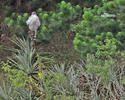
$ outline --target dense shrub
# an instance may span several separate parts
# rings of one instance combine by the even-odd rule
[[[124,50],[125,48],[124,49],[125,41],[124,43],[125,34],[124,36],[125,31],[124,29],[125,25],[124,20],[123,22],[125,16],[124,13],[124,9],[125,9],[123,5],[124,5],[124,1],[120,0],[116,0],[114,1],[109,1],[107,2],[105,1],[102,7],[101,7],[97,5],[94,6],[94,9],[88,8],[84,8],[83,20],[79,23],[75,25],[71,25],[71,30],[76,33],[76,35],[73,42],[74,44],[75,49],[80,52],[84,55],[85,55],[88,53],[94,53],[97,49],[97,45],[98,45],[100,41],[104,43],[102,44],[105,44],[105,39],[111,39],[116,45],[119,50]],[[110,18],[110,15],[114,15],[112,16]]]
[[[124,19],[125,15],[125,1],[123,0],[102,0],[104,5],[95,5],[94,8],[84,8],[84,13],[82,17],[83,18],[78,24],[71,24],[75,20],[77,23],[77,18],[81,16],[82,11],[80,5],[73,6],[69,3],[63,1],[57,5],[58,10],[49,12],[43,11],[41,7],[37,10],[40,20],[42,24],[38,31],[37,37],[37,41],[45,40],[48,41],[52,38],[52,34],[56,32],[60,33],[62,31],[69,31],[71,25],[71,31],[75,32],[76,34],[73,42],[75,49],[79,52],[85,57],[83,64],[80,62],[79,64],[75,63],[71,64],[45,64],[48,66],[43,65],[43,61],[50,61],[51,58],[49,59],[44,56],[44,51],[42,57],[34,49],[29,41],[24,40],[17,38],[15,42],[18,47],[14,49],[14,54],[13,58],[10,58],[8,62],[1,62],[0,66],[4,72],[7,80],[11,84],[7,90],[5,85],[4,88],[0,87],[0,99],[4,99],[7,100],[11,99],[16,100],[37,100],[45,100],[43,99],[52,100],[104,100],[109,100],[107,99],[116,100],[121,100],[125,98],[125,53],[124,49],[125,41],[124,43],[125,34],[125,23]],[[29,13],[24,13],[23,16],[16,13],[12,13],[11,16],[6,18],[5,20],[9,27],[13,27],[18,29],[18,33],[14,33],[20,36],[19,32],[23,35],[27,37],[28,27],[25,23],[29,16]],[[81,2],[81,0],[76,1],[72,0],[70,1],[75,2]],[[3,48],[0,44],[0,49],[4,49]],[[32,0],[36,3],[35,1],[40,1],[38,0]],[[94,0],[90,2],[98,1],[98,0]],[[89,0],[83,0],[86,1],[91,1]],[[12,90],[10,89],[12,85]]]
[[[96,50],[95,54],[87,54],[87,62],[86,67],[88,72],[92,72],[92,73],[94,72],[95,73],[102,78],[103,81],[109,83],[110,80],[112,80],[111,70],[110,69],[115,67],[111,65],[115,64],[118,60],[122,59],[121,53],[117,51],[116,43],[115,45],[113,40],[112,42],[112,39],[106,39],[105,42],[105,44],[101,43],[98,45],[97,46],[97,52]],[[120,59],[118,59],[118,56],[120,56]]]
[[[56,32],[64,31],[65,29],[65,31],[69,29],[70,24],[68,24],[72,22],[72,21],[80,16],[81,16],[81,7],[78,5],[77,4],[74,8],[71,4],[72,3],[67,3],[63,1],[62,2],[58,4],[58,8],[56,12],[51,11],[49,12],[42,11],[42,8],[40,8],[37,10],[39,18],[40,18],[41,26],[38,31],[37,38],[39,41],[43,40],[47,40],[47,41],[51,39],[53,33]],[[29,15],[26,13],[25,12],[23,16],[22,16],[16,13],[12,13],[11,16],[6,18],[5,20],[7,23],[9,27],[16,27],[21,28],[23,35],[27,34],[28,30],[28,26],[26,24],[26,20],[28,19]],[[19,35],[19,32],[18,33]]]

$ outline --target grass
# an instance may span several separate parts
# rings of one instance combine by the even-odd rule
[[[111,81],[107,84],[105,84],[103,79],[94,73],[87,73],[85,67],[88,62],[83,63],[83,59],[81,58],[80,54],[75,51],[72,42],[74,37],[74,33],[66,32],[61,32],[60,34],[56,32],[53,36],[53,38],[50,42],[46,43],[38,44],[37,46],[40,56],[40,62],[45,64],[46,69],[42,69],[42,77],[40,80],[37,74],[35,76],[38,80],[35,87],[32,86],[30,89],[26,87],[21,88],[17,88],[13,87],[11,81],[6,78],[4,74],[8,74],[4,72],[3,71],[2,66],[0,66],[0,80],[4,80],[0,82],[0,86],[1,86],[0,90],[0,94],[4,95],[2,96],[2,100],[8,100],[13,98],[15,100],[52,100],[105,100],[120,100],[125,99],[125,84],[122,82],[124,78],[123,75],[124,77],[125,70],[124,72],[125,65],[124,63],[116,64],[112,65],[113,69],[112,68],[111,73],[113,77]],[[5,47],[9,47],[13,46],[17,50],[13,52],[12,51],[10,57],[12,57],[13,53],[16,61],[17,65],[21,65],[27,72],[27,73],[31,73],[34,69],[35,65],[33,67],[33,63],[32,58],[33,58],[35,54],[34,50],[30,47],[30,42],[25,40],[17,41],[21,39],[17,39],[15,42],[18,46],[18,47],[14,45],[7,39],[3,44]],[[9,54],[7,50],[3,49],[5,50],[0,51],[0,56],[6,61]],[[37,59],[35,56],[34,61],[37,61],[38,57]],[[2,83],[5,81],[6,85]],[[11,37],[15,39],[13,36]],[[15,99],[15,95],[16,95],[16,99]]]

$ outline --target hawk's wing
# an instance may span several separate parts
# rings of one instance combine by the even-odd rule
[[[28,26],[31,20],[31,16],[32,17],[31,15],[26,22],[26,23]]]
[[[38,28],[40,26],[40,22],[38,16],[36,15],[31,15],[27,21],[26,20],[27,25],[36,25]]]

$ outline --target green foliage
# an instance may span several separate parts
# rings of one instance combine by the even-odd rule
[[[8,84],[4,84],[6,83],[4,82],[2,87],[0,87],[0,99],[3,100],[12,100],[13,98],[13,100],[17,99],[17,95],[16,92],[15,92],[13,87],[11,86],[7,87]]]
[[[33,72],[35,67],[38,63],[37,59],[36,61],[35,58],[35,50],[32,46],[32,43],[27,39],[28,40],[17,38],[13,41],[19,48],[20,49],[15,49],[14,53],[15,51],[16,53],[14,55],[14,59],[16,59],[16,60],[12,62],[14,63],[18,66],[22,68],[20,69],[22,69],[28,74],[32,73]]]
[[[1,63],[2,65],[4,70],[7,74],[6,73],[6,78],[7,76],[9,80],[10,79],[13,83],[12,84],[17,87],[25,87],[26,83],[26,81],[28,78],[27,74],[23,72],[25,71],[21,70],[15,68],[15,69],[11,66],[9,65],[13,63],[7,62],[8,63],[3,62]]]
[[[59,95],[58,96],[54,96],[54,100],[75,100],[75,97],[73,96]]]
[[[89,73],[93,73],[100,77],[101,77],[102,81],[106,82],[104,83],[106,84],[110,82],[112,78],[111,72],[110,71],[111,63],[110,62],[106,60],[107,61],[103,61],[103,66],[101,63],[100,65],[100,61],[102,62],[102,61],[96,58],[95,59],[94,55],[87,55],[87,60],[88,64],[86,66],[88,74]]]
[[[0,50],[3,49],[3,45],[0,45]]]
[[[30,46],[30,45],[28,41],[24,41],[20,39],[16,39],[18,40],[15,40],[15,43],[18,44],[16,45],[20,47],[20,49],[15,49],[16,54],[14,55],[15,59],[14,57],[15,60],[11,59],[7,62],[6,63],[4,62],[1,63],[3,68],[6,73],[6,77],[7,76],[9,80],[11,80],[13,85],[17,87],[24,87],[28,84],[26,83],[33,83],[31,82],[32,80],[31,76],[28,76],[36,70],[34,70],[35,66],[39,63],[37,61],[35,62],[32,60],[34,55],[34,50],[28,46]]]
[[[32,91],[26,88],[21,88],[23,87],[19,88],[16,88],[12,86],[8,83],[5,83],[4,81],[3,86],[0,87],[0,99],[3,100],[33,100],[37,98],[35,96],[33,99],[32,92]],[[37,100],[39,100],[38,97]]]
[[[35,51],[32,46],[29,40],[21,39],[17,38],[13,41],[18,47],[18,49],[13,49],[14,54],[13,55],[14,57],[9,59],[8,62],[1,62],[1,65],[4,70],[4,71],[6,74],[7,78],[11,81],[13,86],[18,87],[26,87],[28,85],[32,87],[32,83],[33,84],[36,82],[33,80],[39,80],[39,76],[38,75],[40,68],[41,67],[36,68],[37,65],[41,63],[41,59],[36,57],[35,52]]]
[[[123,84],[125,84],[125,78],[123,78],[122,81]]]
[[[28,13],[24,13],[24,15],[22,16],[18,14],[13,12],[10,17],[6,17],[5,20],[5,21],[9,27],[13,27],[17,28],[18,31],[15,31],[14,35],[15,34],[18,36],[22,36],[26,37],[27,36],[28,28],[26,24],[26,20],[27,20],[29,16]],[[20,31],[19,32],[19,30],[20,30]]]
[[[2,62],[1,65],[5,73],[5,76],[12,82],[11,84],[15,87],[10,88],[6,89],[0,88],[0,99],[4,100],[11,100],[13,97],[13,100],[38,100],[39,96],[43,96],[47,100],[86,100],[86,99],[90,100],[105,99],[105,100],[110,99],[116,100],[117,99],[121,100],[120,96],[124,94],[125,74],[124,67],[125,51],[122,51],[125,49],[124,45],[125,45],[124,39],[125,37],[124,32],[125,34],[125,22],[124,20],[125,16],[124,11],[125,13],[125,4],[124,0],[115,0],[113,1],[103,0],[103,6],[96,5],[92,8],[84,8],[84,15],[82,16],[83,20],[82,20],[76,25],[72,24],[70,29],[77,34],[76,35],[73,41],[74,47],[77,51],[81,53],[81,55],[86,57],[85,65],[76,64],[70,65],[62,64],[50,66],[45,69],[41,71],[42,64],[40,60],[49,61],[51,60],[44,58],[44,52],[42,58],[38,53],[36,57],[35,51],[32,47],[29,41],[24,40],[20,39],[15,39],[17,40],[13,42],[17,44],[18,49],[14,49],[14,56],[12,60],[12,58],[7,62]],[[79,5],[73,6],[69,3],[63,1],[57,5],[58,10],[54,11],[47,12],[40,8],[37,10],[40,20],[42,24],[38,31],[37,37],[37,41],[45,40],[48,41],[52,38],[52,36],[55,32],[68,31],[71,23],[76,19],[81,16],[81,8]],[[17,27],[22,29],[24,35],[28,30],[28,29],[25,23],[29,16],[28,13],[24,13],[23,16],[16,13],[12,13],[11,16],[6,18],[5,21],[9,27]],[[33,5],[41,5],[36,2],[40,0],[35,0],[31,2],[36,3]],[[114,14],[116,17],[109,17],[110,14]],[[94,0],[90,2],[97,1],[98,3],[98,0]]]
[[[120,57],[121,53],[117,51],[116,45],[114,41],[110,39],[106,39],[105,42],[104,46],[101,42],[100,45],[97,46],[97,52],[96,50],[95,55],[91,54],[93,55],[89,54],[87,56],[87,61],[88,63],[86,64],[87,72],[92,73],[98,74],[96,75],[100,77],[101,77],[101,78],[105,83],[109,83],[112,79],[113,76],[112,75],[111,69],[113,64],[115,64],[117,62],[117,58],[119,61],[121,58],[119,60],[118,57],[119,55]]]
[[[72,96],[77,93],[77,81],[78,83],[77,77],[78,79],[77,75],[77,71],[75,74],[75,70],[72,67],[70,68],[66,71],[65,69],[66,65],[65,64],[62,64],[58,65],[54,65],[52,70],[49,72],[47,72],[43,73],[43,77],[41,82],[43,83],[40,83],[44,85],[41,85],[41,87],[43,90],[44,92],[45,90],[46,98],[48,100],[54,99],[55,100],[60,97],[61,100],[63,100],[65,98],[67,100],[75,100],[75,96]]]
[[[65,31],[69,29],[70,24],[72,21],[80,16],[81,16],[81,7],[78,5],[77,4],[74,8],[71,4],[72,3],[67,3],[64,1],[62,1],[62,2],[58,4],[57,10],[54,13],[53,11],[47,12],[42,10],[42,8],[40,8],[37,10],[38,14],[41,24],[41,25],[38,31],[37,37],[37,41],[41,41],[44,40],[48,41],[52,38],[52,34],[55,32],[60,32],[64,30],[65,30]],[[28,31],[28,26],[26,24],[26,20],[28,19],[29,15],[26,13],[24,13],[22,17],[21,15],[14,13],[13,14],[12,12],[11,17],[7,17],[5,18],[5,22],[7,23],[9,27],[16,27],[21,28],[23,34],[22,35],[26,36],[26,35]],[[17,36],[19,33],[18,31],[18,33]]]
[[[117,50],[117,46],[115,45],[117,45],[115,41],[117,40],[109,39],[107,39],[103,42],[105,42],[105,44],[101,43],[97,46],[97,50],[95,54],[98,59],[105,60],[109,60],[113,58],[116,59],[117,57],[115,56],[117,56],[119,52]]]
[[[123,20],[125,16],[123,10],[124,8],[121,3],[118,3],[119,6],[117,6],[117,2],[123,2],[119,0],[115,0],[117,1],[105,1],[102,7],[96,5],[95,4],[94,9],[88,8],[84,8],[83,20],[82,20],[77,24],[76,25],[74,24],[71,25],[71,30],[76,33],[76,35],[73,42],[74,46],[74,48],[78,51],[83,55],[85,56],[88,53],[94,53],[97,49],[98,48],[97,45],[98,45],[100,41],[104,44],[105,44],[105,39],[111,39],[116,43],[116,47],[120,50],[124,50],[124,46],[125,44],[124,39],[125,37],[124,32],[125,34],[124,25],[125,24]],[[110,15],[112,15],[113,13],[114,17],[110,16],[108,17],[108,13]],[[102,15],[106,13],[107,15]]]

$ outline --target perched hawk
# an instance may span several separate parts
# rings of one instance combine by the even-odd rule
[[[40,25],[40,21],[38,16],[37,16],[36,12],[32,12],[31,16],[29,18],[26,22],[26,23],[29,27],[30,31],[35,32],[34,37],[35,40],[36,36],[37,30]]]

